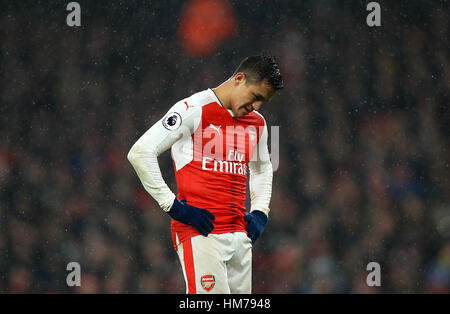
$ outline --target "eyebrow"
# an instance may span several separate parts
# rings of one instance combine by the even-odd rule
[[[258,99],[263,101],[267,101],[267,99],[266,99],[260,94],[256,94],[258,93],[253,92],[253,95]]]

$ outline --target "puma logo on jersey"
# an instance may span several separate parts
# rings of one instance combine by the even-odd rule
[[[218,127],[212,124],[210,124],[209,127],[213,129],[220,135],[220,131],[221,125],[218,126]]]
[[[186,106],[186,110],[190,109],[188,108],[192,108],[195,106],[189,105],[185,100],[184,103]]]

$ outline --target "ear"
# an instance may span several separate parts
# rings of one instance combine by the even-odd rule
[[[238,72],[234,77],[234,81],[233,79],[235,85],[239,85],[246,82],[246,74],[242,72]]]

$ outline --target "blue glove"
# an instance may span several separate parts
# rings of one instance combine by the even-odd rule
[[[262,233],[266,225],[267,225],[268,219],[267,215],[261,211],[257,210],[255,210],[250,213],[247,213],[244,218],[244,220],[248,222],[246,228],[247,231],[249,236],[253,244],[257,240]]]
[[[197,230],[203,235],[206,236],[214,229],[214,225],[211,220],[215,220],[215,216],[206,209],[198,208],[187,204],[185,200],[179,201],[176,197],[171,208],[168,212],[167,212],[171,218],[182,223],[193,226]]]

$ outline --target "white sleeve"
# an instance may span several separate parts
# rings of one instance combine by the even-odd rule
[[[263,212],[268,216],[270,210],[269,206],[272,192],[272,185],[273,171],[267,144],[268,136],[267,126],[265,123],[261,137],[258,143],[257,148],[252,159],[249,163],[250,179],[250,189],[251,207],[250,211],[259,210]]]
[[[169,211],[176,196],[167,185],[162,176],[158,163],[157,157],[162,153],[167,150],[183,136],[190,136],[194,131],[194,127],[200,113],[201,116],[201,109],[197,108],[192,108],[188,109],[184,102],[180,101],[173,106],[164,117],[157,122],[140,137],[130,150],[127,157],[134,168],[142,184],[146,190],[158,203],[161,208],[165,211]]]

